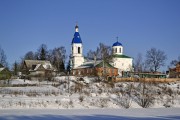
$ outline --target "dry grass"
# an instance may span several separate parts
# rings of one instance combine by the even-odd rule
[[[138,82],[140,81],[151,82],[164,83],[175,82],[179,80],[176,78],[139,78],[141,79],[133,78],[116,78],[115,82]]]

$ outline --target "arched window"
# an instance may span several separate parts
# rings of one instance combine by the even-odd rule
[[[117,48],[115,48],[115,53],[117,53]]]
[[[80,54],[80,47],[78,47],[78,54]]]
[[[119,48],[120,54],[121,52],[121,48]]]

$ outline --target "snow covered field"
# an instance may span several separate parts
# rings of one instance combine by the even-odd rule
[[[155,84],[157,83],[144,84],[135,82],[131,82],[109,83],[96,81],[95,79],[85,77],[83,82],[82,80],[77,81],[75,77],[65,77],[57,77],[52,81],[34,81],[19,79],[11,80],[6,83],[4,83],[8,81],[1,81],[0,94],[0,120],[3,119],[7,120],[28,119],[50,120],[51,119],[88,119],[86,120],[94,119],[103,119],[107,120],[112,119],[180,119],[180,82],[169,83],[165,83]]]
[[[161,108],[151,108],[147,109],[137,108],[132,108],[130,109],[63,109],[65,110],[59,109],[12,109],[0,110],[0,119],[3,120],[20,120],[18,119],[27,120],[60,120],[58,119],[65,120],[112,120],[121,120],[119,119],[126,120],[133,120],[137,119],[144,120],[152,120],[156,119],[163,120],[179,120],[180,118],[180,108],[167,108],[169,109]]]

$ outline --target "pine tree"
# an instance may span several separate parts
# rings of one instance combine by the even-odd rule
[[[68,63],[66,70],[68,70],[66,71],[70,73],[70,68],[71,70],[70,65],[70,59]]]
[[[18,67],[17,62],[15,60],[14,67],[14,75],[17,75],[17,73],[18,69],[17,71]]]
[[[66,69],[65,68],[63,60],[60,64],[59,68],[60,72],[62,72]]]
[[[40,60],[46,60],[46,53],[44,48],[42,47],[40,55]]]

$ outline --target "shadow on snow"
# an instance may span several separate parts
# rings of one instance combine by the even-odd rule
[[[170,119],[168,120],[175,119],[180,119],[180,116],[158,116],[142,117],[136,117],[120,116],[104,115],[94,115],[86,116],[88,115],[83,116],[83,115],[78,116],[70,115],[42,115],[32,116],[28,115],[30,116],[0,116],[0,120],[21,120],[19,119],[26,120],[72,120],[76,119],[81,120],[103,120],[101,119],[106,120],[138,120],[136,119],[141,120],[165,120]]]

